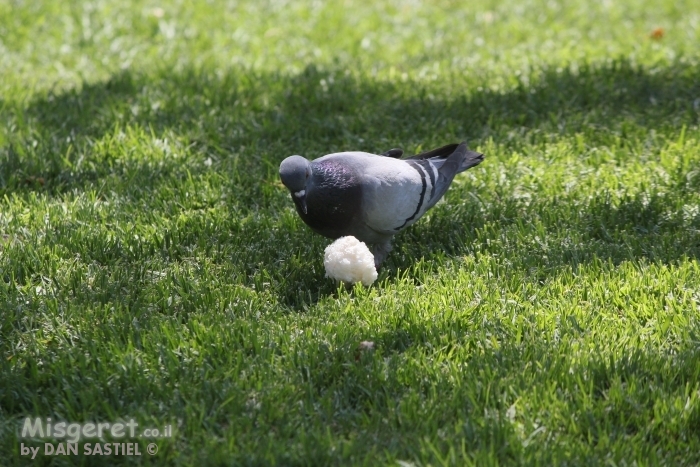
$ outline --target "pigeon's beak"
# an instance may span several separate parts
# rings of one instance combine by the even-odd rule
[[[294,197],[298,200],[299,204],[299,206],[305,215],[307,212],[306,193],[304,189],[299,191],[294,193]]]

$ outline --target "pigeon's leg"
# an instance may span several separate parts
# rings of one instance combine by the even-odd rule
[[[373,246],[372,252],[374,256],[375,267],[378,271],[382,262],[384,261],[392,249],[391,242],[388,240],[383,243],[377,244]]]

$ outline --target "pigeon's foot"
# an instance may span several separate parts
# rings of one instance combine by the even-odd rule
[[[391,243],[388,241],[381,244],[375,244],[372,249],[372,252],[374,256],[375,267],[378,272],[381,264],[383,262],[391,251],[392,247]]]

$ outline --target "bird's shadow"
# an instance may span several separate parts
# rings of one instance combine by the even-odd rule
[[[619,60],[575,68],[537,70],[507,90],[484,88],[444,91],[427,82],[406,83],[350,76],[341,70],[310,67],[295,75],[243,70],[217,74],[194,70],[143,75],[126,70],[105,80],[66,90],[47,91],[28,103],[0,102],[9,133],[0,150],[0,195],[24,196],[36,191],[51,197],[88,190],[121,190],[126,202],[148,204],[152,191],[173,180],[217,171],[228,181],[231,216],[277,216],[274,211],[292,208],[283,187],[277,183],[276,167],[289,153],[301,153],[311,158],[336,150],[353,149],[378,153],[398,145],[410,152],[465,139],[476,145],[487,140],[518,152],[524,144],[537,144],[585,133],[588,145],[600,144],[613,132],[624,138],[629,131],[678,132],[681,127],[697,127],[698,66],[680,61],[651,69]],[[698,239],[691,231],[678,236],[678,228],[700,227],[698,215],[681,225],[679,218],[670,218],[661,198],[652,201],[635,198],[610,203],[605,194],[594,194],[581,215],[571,219],[545,220],[544,230],[572,229],[582,240],[572,247],[563,241],[540,250],[522,246],[508,252],[514,267],[547,271],[604,257],[619,262],[641,257],[668,262],[699,254]],[[379,278],[395,278],[414,264],[417,258],[440,254],[457,257],[491,248],[482,235],[485,225],[497,236],[518,220],[526,223],[533,212],[523,208],[517,198],[483,193],[488,209],[457,200],[455,209],[439,205],[431,216],[399,236]],[[283,285],[276,292],[281,304],[297,309],[335,292],[337,284],[323,278],[321,260],[311,260],[303,272],[293,260],[276,267],[272,273]],[[297,219],[283,235],[248,239],[262,251],[293,255],[301,243],[309,245],[315,259],[328,241],[313,236]],[[143,157],[114,153],[110,141],[121,138],[146,139],[153,136],[161,142],[155,150],[176,152],[182,157],[161,157],[156,164]],[[245,255],[228,258],[244,271],[249,269]],[[700,176],[677,190],[700,189]],[[474,171],[489,170],[488,153],[486,161]],[[194,162],[213,158],[213,166]]]

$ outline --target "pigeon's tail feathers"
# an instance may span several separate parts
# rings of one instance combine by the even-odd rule
[[[484,155],[467,149],[466,141],[459,143],[452,143],[439,148],[406,158],[406,160],[423,160],[430,159],[433,164],[440,169],[449,159],[455,159],[459,160],[459,164],[456,168],[456,173],[462,172],[481,163],[484,159]],[[461,157],[451,157],[455,152],[464,153]],[[450,165],[454,164],[454,162],[447,164]]]
[[[481,163],[484,159],[484,155],[480,153],[468,150],[465,142],[458,144],[453,144],[445,146],[441,148],[408,158],[405,160],[424,160],[428,159],[436,168],[440,169],[447,164],[446,172],[449,173],[454,170],[454,174],[460,173]],[[419,157],[425,154],[429,157]]]
[[[406,158],[408,160],[417,160],[434,159],[443,160],[450,156],[458,148],[459,144],[455,143],[452,143],[439,148],[428,151]]]
[[[457,168],[457,173],[460,173],[480,164],[484,159],[484,155],[480,153],[468,150],[467,149],[464,156],[462,159],[458,169]]]
[[[472,167],[479,164],[483,159],[483,155],[469,150],[467,148],[466,142],[462,142],[461,144],[457,145],[447,158],[438,158],[436,157],[430,158],[430,162],[437,170],[436,178],[434,187],[435,189],[427,205],[426,210],[434,206],[445,193],[454,179],[455,175]]]

